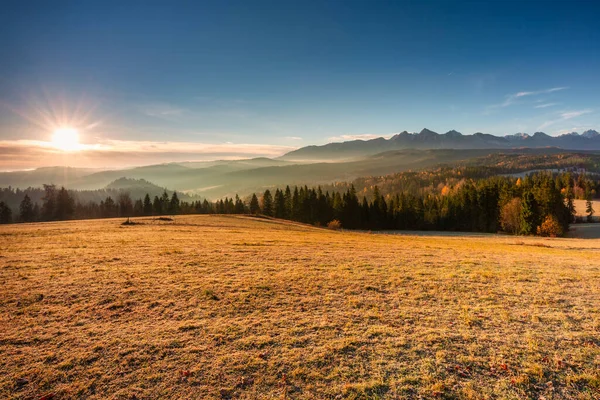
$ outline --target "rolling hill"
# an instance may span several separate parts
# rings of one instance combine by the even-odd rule
[[[181,163],[161,164],[121,170],[97,171],[57,168],[48,173],[48,169],[41,169],[39,175],[34,171],[6,173],[0,175],[0,186],[10,186],[24,188],[31,186],[40,186],[44,183],[52,183],[72,189],[83,190],[96,190],[105,188],[113,182],[122,178],[137,180],[145,180],[160,188],[164,187],[193,195],[214,199],[237,194],[243,195],[278,185],[315,185],[343,181],[351,181],[359,177],[383,175],[405,171],[426,168],[441,164],[451,164],[495,154],[530,155],[558,154],[565,151],[557,148],[524,148],[520,149],[409,149],[388,151],[345,161],[329,162],[295,163],[283,160],[259,159],[208,162],[204,163]],[[25,175],[25,180],[19,181]]]

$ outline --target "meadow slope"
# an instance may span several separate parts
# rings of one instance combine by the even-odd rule
[[[600,240],[520,238],[500,236],[468,237],[403,236],[329,231],[297,224],[247,217],[181,216],[173,222],[159,223],[139,218],[140,225],[121,226],[122,219],[0,226],[0,399],[38,399],[51,394],[55,399],[264,398],[321,399],[331,398],[588,399],[600,398]]]

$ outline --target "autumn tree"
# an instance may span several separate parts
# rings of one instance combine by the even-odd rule
[[[501,227],[503,231],[508,233],[515,234],[519,233],[521,226],[521,198],[515,197],[503,206],[500,212],[500,221]]]
[[[556,217],[552,215],[547,215],[542,224],[537,228],[537,234],[541,236],[545,236],[554,237],[563,236],[564,232],[563,228]]]
[[[124,217],[128,217],[132,216],[133,210],[133,203],[130,196],[128,192],[121,192],[117,198],[118,212],[119,216]]]

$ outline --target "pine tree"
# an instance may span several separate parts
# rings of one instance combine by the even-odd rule
[[[593,222],[593,216],[595,212],[593,208],[592,198],[591,191],[588,190],[586,193],[586,207],[587,221],[589,222]]]
[[[566,201],[567,199],[567,207],[569,219],[569,222],[573,222],[573,221],[575,217],[576,211],[574,204],[574,192],[571,186],[567,186],[566,188],[565,197]]]
[[[152,203],[150,197],[148,193],[146,193],[146,194],[143,201],[143,214],[146,215],[151,215],[153,210]]]
[[[212,205],[208,202],[205,198],[202,204],[203,211],[208,214],[208,213],[212,213],[213,211]]]
[[[343,216],[344,206],[343,200],[339,192],[336,192],[333,196],[333,218],[339,220],[343,220]],[[345,223],[345,221],[342,222]]]
[[[105,217],[112,218],[117,216],[118,211],[118,207],[110,195],[105,200],[103,204],[103,213],[102,211],[103,217]]]
[[[169,212],[169,205],[170,199],[166,190],[166,188],[160,198],[162,213],[165,214]]]
[[[34,221],[34,207],[32,202],[30,198],[26,193],[23,199],[20,204],[20,220],[23,222],[30,222]]]
[[[72,218],[74,212],[75,206],[75,202],[73,198],[65,188],[61,187],[56,196],[56,202],[55,219],[60,220],[64,220]]]
[[[33,221],[37,221],[39,219],[40,213],[40,208],[37,202],[36,202],[33,207]]]
[[[171,197],[169,204],[169,213],[173,215],[175,215],[179,213],[180,209],[180,201],[178,197],[176,192],[174,191]]]
[[[532,192],[527,191],[524,196],[521,203],[521,226],[520,233],[525,235],[534,234],[535,235],[539,220],[538,215],[538,206],[534,196]]]
[[[269,216],[273,216],[273,199],[270,191],[268,189],[264,191],[262,202],[263,203],[262,210],[263,214]]]
[[[260,214],[261,211],[260,208],[257,196],[253,193],[250,203],[249,208],[250,209],[250,213],[255,215]]]
[[[12,222],[12,211],[8,205],[4,202],[0,202],[0,224],[7,224]]]
[[[42,198],[42,209],[41,211],[43,221],[50,221],[55,218],[56,198],[56,185],[49,185],[43,184],[44,192],[45,192]]]
[[[246,212],[244,204],[237,194],[236,193],[235,202],[235,213],[238,214],[243,214]]]
[[[291,202],[290,215],[290,219],[295,220],[297,221],[301,219],[300,200],[300,196],[299,191],[297,186],[296,186],[293,193]]]
[[[277,218],[285,218],[286,214],[286,210],[285,197],[283,191],[276,189],[274,199],[274,216]]]
[[[282,218],[291,219],[292,217],[292,194],[289,186],[286,186],[284,197],[285,203],[285,210],[284,217]]]
[[[154,215],[162,215],[163,213],[163,209],[161,199],[157,196],[155,196],[153,202],[153,209]]]
[[[134,204],[133,209],[133,215],[136,216],[140,216],[144,215],[144,208],[142,199],[137,199]]]

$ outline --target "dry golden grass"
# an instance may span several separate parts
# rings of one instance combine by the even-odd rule
[[[0,398],[35,399],[53,393],[54,399],[265,398],[439,398],[482,399],[563,398],[592,399],[600,397],[600,240],[487,237],[423,237],[341,232],[245,217],[190,216],[177,218],[175,222],[121,226],[121,219],[4,226],[0,230]]]

